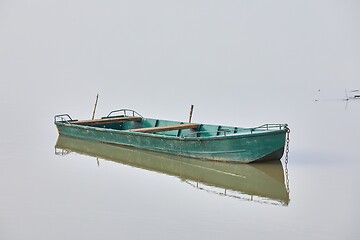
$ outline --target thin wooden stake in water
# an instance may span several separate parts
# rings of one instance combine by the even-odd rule
[[[98,98],[99,94],[97,94],[96,97],[96,99],[93,112],[92,117],[92,121],[94,119],[95,115],[96,108],[97,106]]]
[[[191,105],[190,113],[189,118],[189,123],[191,123],[193,111],[194,105]]]

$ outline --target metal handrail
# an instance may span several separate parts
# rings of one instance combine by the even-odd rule
[[[286,124],[264,124],[262,125],[261,125],[257,127],[252,128],[248,128],[251,132],[251,133],[256,130],[265,130],[274,129],[278,128],[279,130],[286,129],[288,132],[289,130],[288,125]]]
[[[289,129],[287,124],[264,124],[257,127],[251,128],[242,128],[242,130],[247,130],[251,132],[249,133],[253,133],[253,131],[258,130],[263,130],[265,131],[273,129],[278,129],[280,130],[284,129],[288,132],[290,132],[290,129]],[[197,136],[198,134],[205,133],[215,133],[217,134],[213,136],[219,136],[218,133],[222,133],[224,134],[220,136],[226,136],[226,133],[233,132],[229,129],[222,129],[218,130],[210,131],[206,130],[193,132],[186,133],[188,134],[181,135],[181,138],[185,138],[193,135]]]
[[[126,112],[131,112],[133,117],[134,115],[135,117],[135,114],[142,118],[143,118],[143,116],[137,112],[131,109],[117,109],[119,110],[114,110],[109,113],[105,118],[107,118],[116,117],[120,115],[113,116],[109,116],[112,114],[118,112],[123,112],[124,114],[120,116],[130,116],[126,114],[128,113]]]
[[[54,123],[59,122],[67,122],[69,123],[71,121],[76,121],[72,119],[69,114],[58,114],[60,115],[55,115],[54,118]],[[61,119],[60,121],[57,119]]]

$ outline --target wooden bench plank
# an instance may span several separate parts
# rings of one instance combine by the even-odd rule
[[[72,124],[87,125],[104,124],[112,123],[117,122],[135,121],[141,121],[142,118],[140,117],[134,116],[131,116],[127,117],[120,117],[106,118],[90,120],[84,120],[71,122]]]
[[[140,128],[127,130],[130,132],[139,132],[148,133],[159,132],[175,130],[188,129],[193,129],[198,127],[199,126],[198,124],[188,123],[186,124],[182,124],[166,126],[151,127],[147,128]]]

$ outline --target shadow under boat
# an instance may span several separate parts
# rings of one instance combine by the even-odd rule
[[[183,181],[197,188],[205,191],[249,201],[287,206],[290,202],[287,181],[284,175],[284,170],[280,160],[271,161],[247,164],[240,164],[201,160],[137,149],[122,146],[90,141],[59,135],[58,139],[55,146],[55,153],[58,155],[64,155],[72,152],[115,162],[131,166],[178,177]]]

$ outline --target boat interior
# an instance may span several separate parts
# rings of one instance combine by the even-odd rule
[[[240,132],[238,127],[226,127],[218,125],[198,124],[194,123],[190,123],[175,121],[146,118],[128,117],[124,116],[122,117],[97,119],[92,121],[75,121],[71,124],[76,124],[96,127],[101,128],[120,130],[131,132],[137,132],[157,134],[171,136],[205,137],[234,134]],[[246,132],[250,132],[249,130]]]
[[[70,119],[65,121],[72,124],[109,129],[119,130],[123,131],[147,133],[179,137],[201,137],[226,136],[236,134],[247,134],[252,133],[255,131],[267,131],[274,130],[275,126],[268,124],[255,128],[244,128],[225,126],[220,125],[202,124],[157,119],[149,118],[145,118],[135,111],[128,109],[122,109],[118,110],[115,110],[109,113],[108,116],[99,119],[87,120],[73,120],[68,114],[58,115],[55,117],[63,117],[63,115]],[[282,125],[276,124],[277,130],[281,129]],[[114,113],[118,113],[115,116]]]

